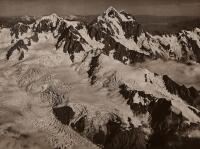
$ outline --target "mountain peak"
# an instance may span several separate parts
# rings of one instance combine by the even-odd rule
[[[50,26],[52,27],[56,27],[58,23],[62,20],[64,19],[60,17],[55,13],[52,13],[52,14],[44,16],[40,17],[42,18],[37,19],[34,25],[34,29],[38,28],[36,29],[42,31],[47,30],[45,31],[50,30]]]
[[[104,17],[108,19],[111,18],[116,18],[121,20],[125,22],[132,21],[134,20],[132,16],[124,11],[120,11],[120,12],[113,7],[111,6],[104,12],[103,17]]]
[[[53,13],[48,16],[55,17],[60,17],[55,13]]]
[[[117,14],[119,13],[114,7],[110,6],[104,13],[105,16],[113,17]]]
[[[56,13],[52,13],[52,14],[45,16],[42,17],[41,20],[49,20],[56,21],[57,19],[61,19],[60,18]]]
[[[117,13],[117,10],[112,6],[111,6],[107,8],[105,12],[109,13],[111,11],[116,11]]]

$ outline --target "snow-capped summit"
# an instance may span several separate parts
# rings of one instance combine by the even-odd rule
[[[58,14],[53,13],[53,14],[41,17],[41,18],[36,21],[35,26],[37,26],[41,24],[48,23],[46,24],[50,24],[53,26],[51,27],[56,27],[56,25],[58,22],[58,21],[62,19],[62,18],[57,15]]]
[[[70,21],[66,20],[63,18],[54,13],[53,14],[46,16],[44,16],[37,20],[36,21],[33,28],[34,29],[38,32],[46,32],[50,31],[52,32],[57,31],[55,32],[62,31],[63,31],[67,28],[65,27],[73,26],[75,27],[80,23],[76,21]]]
[[[52,13],[52,14],[46,16],[42,16],[39,20],[41,21],[42,20],[51,20],[52,22],[56,22],[58,20],[56,19],[61,19],[61,17],[59,17],[56,13]]]
[[[118,11],[113,7],[111,6],[107,9],[106,10],[104,13],[104,16],[113,17],[115,17],[116,14],[118,14]]]
[[[117,39],[122,39],[135,38],[135,37],[138,32],[138,27],[139,23],[135,21],[135,20],[133,16],[123,11],[120,12],[118,11],[114,8],[113,7],[109,7],[102,15],[98,17],[99,26],[100,24],[105,31],[106,31],[114,37],[119,38]]]
[[[125,22],[130,21],[134,21],[133,17],[127,13],[123,12],[125,11],[120,11],[120,12],[115,9],[115,8],[111,6],[103,13],[103,17],[107,18],[107,19],[111,18],[115,18],[115,16],[118,20],[119,18],[119,21]]]

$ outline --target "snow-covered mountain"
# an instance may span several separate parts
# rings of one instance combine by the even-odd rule
[[[0,31],[0,48],[1,72],[0,79],[5,86],[6,84],[13,94],[10,98],[6,93],[5,98],[9,101],[2,104],[9,107],[11,103],[25,115],[15,121],[25,123],[31,126],[36,130],[44,132],[47,139],[54,148],[93,148],[116,149],[129,149],[136,148],[140,149],[169,148],[181,148],[186,147],[192,142],[198,142],[200,135],[200,109],[195,100],[200,97],[199,91],[193,87],[188,88],[175,82],[166,75],[160,75],[143,68],[137,68],[131,65],[137,63],[160,58],[167,60],[175,60],[184,63],[192,62],[193,63],[200,63],[200,29],[196,28],[191,31],[182,31],[177,34],[158,36],[145,32],[133,16],[123,11],[117,11],[114,7],[109,7],[104,13],[89,23],[67,20],[54,14],[37,19],[34,23],[30,25],[19,23],[10,28],[2,28]],[[7,131],[8,130],[0,127],[0,131],[3,136],[9,137]],[[21,96],[15,98],[14,87]],[[1,86],[2,94],[6,89]],[[24,129],[28,126],[23,125]]]
[[[55,14],[49,16],[45,16],[37,20],[34,24],[30,25],[26,25],[21,23],[15,25],[10,31],[13,39],[12,42],[17,44],[20,39],[25,40],[30,40],[30,42],[37,42],[37,36],[40,36],[50,34],[49,36],[53,36],[57,42],[55,47],[58,48],[62,45],[63,47],[63,51],[69,53],[73,62],[76,57],[75,53],[80,53],[80,51],[88,51],[92,49],[101,49],[104,54],[112,56],[115,59],[122,61],[123,63],[130,64],[137,62],[143,62],[146,58],[151,59],[161,58],[177,60],[186,63],[192,61],[199,62],[200,60],[199,49],[200,45],[199,40],[200,29],[196,28],[191,31],[181,31],[180,33],[169,35],[155,36],[143,31],[142,26],[136,21],[132,15],[128,14],[123,11],[119,12],[114,8],[110,6],[104,13],[89,24],[86,24],[82,22],[74,21],[68,21],[60,17]]]

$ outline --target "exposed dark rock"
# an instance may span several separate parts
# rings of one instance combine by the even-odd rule
[[[117,115],[112,115],[112,117],[107,121],[105,125],[101,125],[98,129],[94,128],[93,125],[92,120],[91,122],[87,122],[87,124],[91,123],[91,126],[89,127],[85,125],[87,120],[87,117],[83,117],[75,123],[71,124],[73,129],[85,136],[90,140],[102,148],[107,149],[131,149],[135,147],[143,149],[146,144],[145,135],[139,128],[134,128],[134,126],[131,121],[131,119],[129,120],[130,124],[130,128],[126,129],[125,129],[121,120]]]
[[[114,50],[113,55],[114,53],[113,58],[122,62],[125,63],[126,63],[128,60],[130,64],[132,64],[136,62],[144,62],[146,58],[148,58],[150,57],[142,53],[137,52],[133,50],[131,50],[127,48],[123,45],[118,42],[117,42],[111,37],[107,37],[103,42],[105,45],[104,49],[102,50],[105,55],[109,55],[110,51]]]
[[[112,120],[108,121],[108,122],[106,126],[107,128],[106,140],[105,141],[105,146],[110,143],[111,143],[113,138],[122,130],[120,130],[121,128],[121,121],[119,117],[118,117],[116,121],[110,121]]]
[[[96,133],[93,138],[94,143],[98,145],[103,146],[105,143],[106,139],[106,135],[104,131],[103,131],[101,127],[99,128],[99,132]]]
[[[24,51],[22,51],[19,57],[19,60],[22,60],[24,57]]]
[[[64,31],[67,29],[67,25],[66,22],[61,21],[60,23],[61,23],[58,29],[57,28],[58,32],[58,35],[61,35],[63,32]]]
[[[122,96],[126,99],[127,99],[127,103],[130,107],[134,113],[135,114],[145,114],[148,110],[148,106],[149,102],[156,99],[156,98],[149,94],[145,94],[144,91],[129,90],[127,86],[124,84],[123,84],[119,86],[120,90],[121,91],[119,91]],[[143,98],[143,103],[144,101],[145,105],[142,105],[141,101],[140,103],[134,103],[134,98],[137,93],[139,96]]]
[[[18,40],[20,41],[16,41],[18,42],[12,46],[7,52],[6,57],[8,61],[11,55],[12,57],[12,53],[16,50],[18,50],[20,53],[21,49],[24,49],[28,51],[28,47],[27,46],[24,42],[23,40]],[[20,57],[19,58],[20,61],[24,56],[24,53],[21,53]]]
[[[134,21],[128,21],[126,22],[121,22],[122,28],[125,34],[126,39],[127,38],[131,38],[132,37],[137,44],[137,37],[139,37],[143,31],[141,25]]]
[[[183,129],[184,129],[182,123],[184,120],[182,113],[174,113],[171,109],[171,101],[167,101],[166,99],[162,98],[157,101],[151,102],[149,107],[149,111],[151,114],[151,126],[153,130],[153,133],[150,138],[149,143],[149,148],[158,148],[163,146],[167,146],[169,143],[171,138],[176,137],[176,136],[182,128]]]
[[[14,35],[16,39],[17,38],[18,40],[19,36],[20,35],[24,35],[22,34],[27,33],[28,29],[30,29],[30,26],[22,23],[19,23],[15,25],[10,29],[11,33],[11,37],[12,36]]]
[[[60,107],[53,107],[53,112],[55,116],[62,124],[69,125],[70,121],[73,117],[75,114],[75,113],[71,107],[67,106],[64,106]]]
[[[115,44],[116,48],[115,47],[114,58],[124,63],[126,63],[128,60],[130,64],[132,64],[138,62],[144,62],[145,60],[145,58],[149,57],[145,55],[145,54],[137,52],[133,50],[130,50],[124,47],[123,45],[119,44]],[[126,59],[123,58],[125,57]]]
[[[39,40],[38,33],[34,33],[34,35],[29,38],[34,42],[38,42]]]
[[[72,61],[73,63],[74,59],[74,54],[76,53],[80,53],[78,52],[84,51],[84,47],[83,49],[82,44],[86,43],[85,39],[83,39],[77,31],[78,30],[76,30],[71,26],[69,27],[63,31],[62,32],[56,44],[56,48],[59,48],[64,40],[64,46],[63,51],[64,53],[68,52],[68,54],[69,54]],[[79,37],[81,38],[80,41],[78,41]]]
[[[192,48],[192,50],[196,58],[196,60],[199,64],[200,62],[200,49],[198,45],[197,46],[197,41],[196,41],[192,39],[188,38],[188,41],[190,45]]]
[[[83,116],[85,117],[81,117],[78,121],[75,122],[77,123],[72,123],[71,126],[74,130],[80,133],[82,133],[85,129],[85,122],[86,116]]]
[[[52,20],[45,19],[43,21],[42,19],[39,23],[39,24],[36,25],[36,23],[33,29],[35,31],[39,33],[51,31],[52,32],[55,30],[59,22],[59,19],[57,19],[56,24],[56,26],[53,26],[53,22],[50,21]]]
[[[129,130],[124,129],[121,122],[119,118],[118,119],[114,121],[110,120],[106,125],[107,132],[103,131],[100,127],[98,134],[97,132],[94,136],[94,143],[99,145],[102,146],[103,149],[130,149],[134,148],[141,149],[145,149],[146,145],[146,143],[145,134],[138,128],[134,128],[134,126],[130,127]]]
[[[133,148],[138,149],[146,149],[146,143],[147,143],[145,138],[145,134],[138,128],[131,128],[130,130],[126,130],[118,132],[113,138],[112,141],[111,141],[105,145],[104,149],[135,149]]]
[[[159,43],[161,46],[165,51],[169,51],[170,49],[170,44],[166,45],[164,45],[160,40]]]
[[[91,38],[95,38],[98,42],[99,41],[103,38],[104,39],[108,38],[110,35],[113,35],[112,31],[111,33],[110,30],[106,30],[105,27],[104,29],[102,24],[105,22],[100,21],[97,23],[96,24],[97,20],[96,18],[92,23],[86,26],[88,30],[88,33]],[[108,24],[107,24],[108,26],[110,25]]]
[[[186,63],[184,62],[188,63],[188,61],[193,60],[195,60],[195,57],[187,51],[188,44],[183,41],[179,39],[179,43],[181,45],[182,57],[180,60],[181,62]],[[177,37],[179,38],[179,36]]]
[[[98,61],[100,54],[99,55],[92,57],[92,59],[90,63],[90,69],[86,72],[88,73],[88,77],[91,78],[91,84],[93,85],[95,82],[96,76],[94,74],[95,69],[99,66],[99,62]]]
[[[199,98],[199,94],[197,90],[193,87],[188,88],[183,85],[182,86],[178,84],[174,81],[170,79],[167,75],[164,75],[163,78],[165,85],[168,91],[172,94],[178,95],[180,97],[187,102],[192,105],[194,105],[194,101],[198,96]]]
[[[150,125],[153,132],[148,141],[148,145],[147,148],[150,149],[162,149],[162,147],[166,147],[166,149],[174,149],[173,146],[168,145],[172,142],[173,142],[173,138],[177,139],[174,143],[180,144],[178,143],[182,143],[182,140],[179,140],[179,132],[187,131],[188,127],[183,123],[186,119],[183,117],[181,112],[179,113],[174,113],[171,109],[171,105],[172,107],[171,101],[169,101],[163,98],[158,98],[151,96],[153,95],[146,94],[142,91],[131,90],[124,84],[123,84],[119,86],[120,90],[120,93],[127,101],[128,106],[129,104],[134,114],[144,114],[148,112],[150,113]],[[145,104],[137,103],[133,103],[134,95],[135,97],[136,93],[142,98],[140,99],[146,100]],[[193,110],[195,114],[195,109],[193,109]],[[190,125],[190,127],[194,127],[192,126]]]
[[[158,146],[159,145],[155,146],[148,146],[148,149],[198,149],[200,144],[200,139],[198,138],[194,138],[182,137],[177,135],[173,135],[173,136],[168,137],[168,142],[164,144],[161,144]],[[158,143],[161,140],[157,140]]]

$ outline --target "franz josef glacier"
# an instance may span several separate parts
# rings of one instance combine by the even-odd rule
[[[184,75],[184,70],[188,70],[188,79],[200,76],[200,28],[196,27],[190,30],[181,30],[177,33],[153,34],[145,30],[134,16],[124,11],[119,11],[111,6],[100,15],[86,21],[76,18],[71,19],[54,14],[33,18],[26,17],[22,18],[29,21],[18,21],[8,27],[2,26],[0,30],[0,149],[25,149],[29,148],[40,149],[198,149],[200,145],[200,89],[197,84],[192,85],[181,81]],[[178,77],[173,77],[176,68],[171,73],[167,73],[175,63],[184,67]],[[159,72],[159,67],[165,68],[163,73]],[[191,72],[199,70],[198,76]]]

